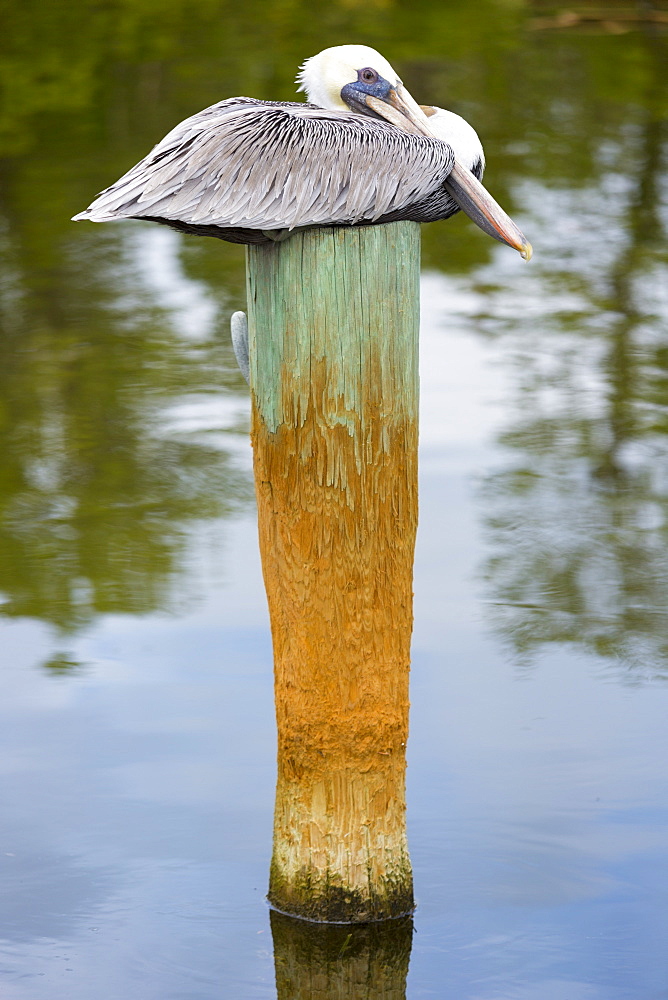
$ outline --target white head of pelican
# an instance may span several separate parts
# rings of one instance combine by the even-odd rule
[[[285,238],[293,229],[327,225],[365,225],[406,219],[425,223],[448,217],[461,208],[488,234],[530,258],[531,245],[480,183],[485,158],[476,132],[460,117],[441,109],[419,107],[387,61],[368,46],[346,45],[330,48],[305,61],[297,77],[308,103],[266,102],[244,97],[226,99],[177,125],[141,162],[99,195],[89,208],[73,218],[99,222],[127,218],[149,219],[186,231],[247,244]]]

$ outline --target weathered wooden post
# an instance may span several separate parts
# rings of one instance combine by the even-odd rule
[[[408,730],[408,682],[412,611],[412,575],[417,513],[419,226],[411,221],[363,228],[325,228],[299,233],[282,243],[248,248],[248,305],[252,403],[252,433],[261,554],[273,636],[278,737],[278,775],[269,899],[278,910],[319,921],[363,922],[399,916],[413,909],[412,876],[405,831],[405,748]]]

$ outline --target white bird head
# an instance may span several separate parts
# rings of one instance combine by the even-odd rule
[[[445,186],[458,204],[486,233],[519,251],[527,260],[531,255],[531,247],[522,233],[479,182],[484,164],[484,156],[478,136],[468,123],[453,113],[433,108],[424,109],[417,104],[387,60],[374,49],[363,45],[342,45],[328,48],[303,62],[297,77],[300,90],[306,92],[308,101],[330,111],[350,111],[387,120],[404,131],[440,140],[450,145],[455,155],[455,162]]]
[[[432,135],[425,115],[403,85],[401,80],[387,60],[373,48],[362,45],[343,45],[329,48],[306,60],[300,69],[297,79],[300,91],[305,91],[308,101],[329,110],[346,110],[386,119],[406,131],[426,135]]]
[[[433,136],[449,144],[460,162],[470,170],[479,164],[484,166],[484,156],[481,143],[473,128],[463,119],[454,113],[438,108],[424,108],[417,105],[388,61],[373,48],[363,45],[343,45],[328,48],[304,62],[297,76],[300,91],[306,91],[308,101],[329,110],[349,110],[386,119],[405,130]]]
[[[328,48],[304,61],[297,76],[298,90],[306,93],[308,101],[329,110],[348,110],[348,105],[341,96],[341,92],[346,86],[357,83],[367,69],[386,81],[393,87],[401,86],[401,81],[387,60],[373,48],[363,45],[342,45]]]

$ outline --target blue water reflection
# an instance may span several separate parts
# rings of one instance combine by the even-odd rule
[[[424,229],[421,412],[421,506],[416,569],[409,780],[409,831],[418,901],[406,996],[476,1000],[653,1000],[667,996],[668,820],[668,585],[666,152],[665,36],[659,24],[591,20],[552,30],[537,23],[549,11],[489,1],[474,10],[419,2],[410,15],[391,2],[356,8],[335,1],[318,26],[301,3],[271,7],[173,3],[160,20],[138,0],[120,21],[98,7],[76,33],[66,7],[12,6],[7,34],[14,96],[0,118],[2,363],[0,367],[0,994],[10,1000],[112,1000],[130,995],[144,1000],[285,999],[285,972],[306,952],[289,930],[272,928],[264,901],[271,844],[275,746],[270,641],[254,521],[247,394],[228,345],[227,315],[243,304],[243,253],[214,241],[187,240],[148,225],[70,227],[67,220],[179,118],[234,91],[289,98],[292,69],[304,55],[354,34],[387,51],[415,94],[465,113],[477,124],[489,151],[489,184],[537,247],[530,266],[459,219]],[[369,973],[364,1000],[372,1000],[379,971],[360,943],[321,939],[310,975],[322,985],[323,962],[338,985]],[[403,997],[407,941],[388,992]]]

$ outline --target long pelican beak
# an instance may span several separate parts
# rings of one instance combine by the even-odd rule
[[[530,260],[532,255],[532,246],[520,230],[486,189],[471,172],[455,160],[452,170],[445,183],[445,187],[466,215],[491,237],[518,251],[523,259]]]
[[[444,186],[467,216],[488,235],[518,251],[524,260],[532,259],[532,246],[516,225],[471,172],[455,160],[453,168]],[[408,132],[435,138],[439,138],[432,129],[427,116],[403,85],[399,84],[396,88],[391,88],[384,100],[371,95],[366,95],[366,103],[373,112]]]
[[[399,84],[396,88],[392,87],[383,99],[372,95],[365,95],[364,99],[369,108],[379,116],[384,118],[403,130],[413,134],[420,134],[434,138],[434,133],[430,130],[427,117],[420,107],[414,100],[403,84]]]

